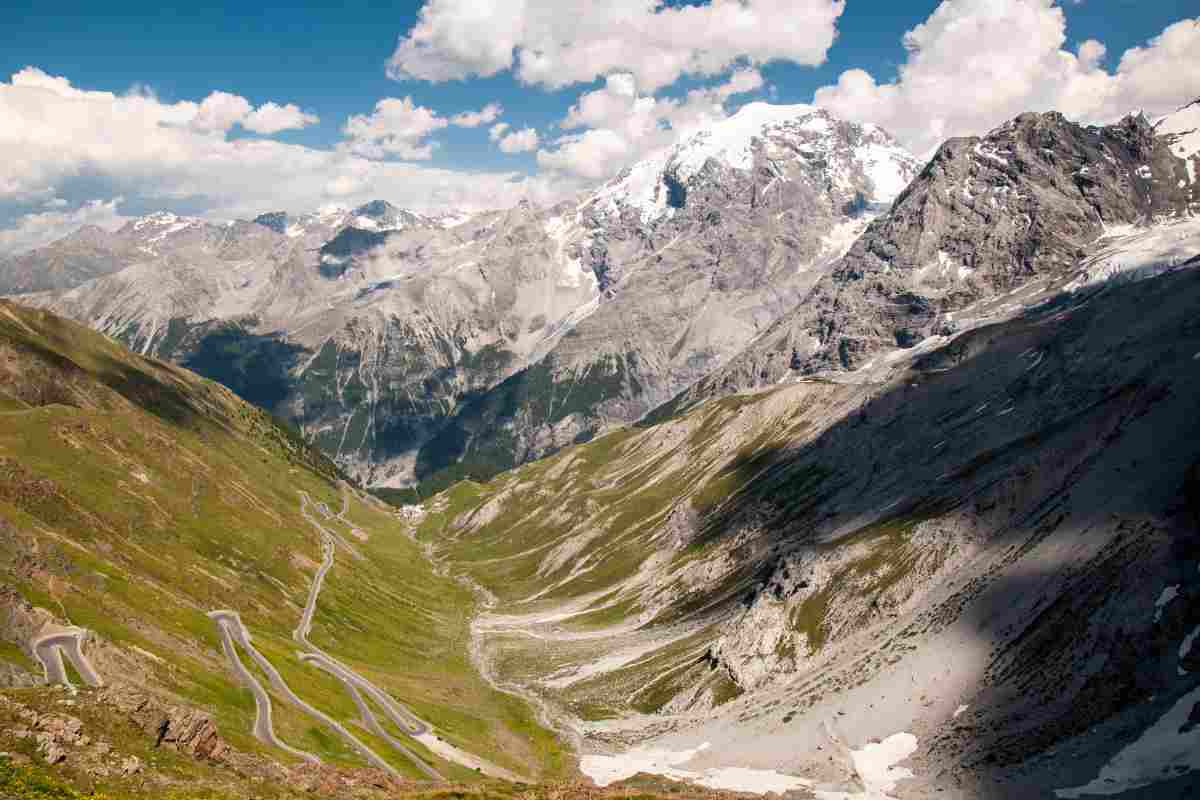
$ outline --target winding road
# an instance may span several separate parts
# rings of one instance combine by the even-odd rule
[[[371,704],[375,704],[399,731],[415,739],[442,757],[490,776],[512,781],[523,780],[520,776],[457,748],[433,734],[429,726],[384,691],[309,641],[317,601],[339,545],[358,561],[363,556],[343,538],[326,528],[309,510],[314,507],[327,519],[342,523],[355,532],[356,528],[345,518],[349,504],[348,488],[343,486],[343,508],[336,516],[325,503],[314,503],[306,492],[300,492],[300,514],[319,532],[322,550],[322,561],[314,576],[302,614],[291,637],[305,649],[298,653],[300,660],[329,674],[340,682],[358,709],[363,727],[406,757],[431,780],[444,781],[444,777],[391,733],[378,718]],[[369,762],[399,778],[399,772],[336,720],[312,706],[295,694],[267,658],[254,647],[249,633],[235,610],[219,609],[207,614],[219,627],[224,652],[234,671],[255,697],[256,711],[253,734],[261,741],[305,760],[321,763],[316,755],[292,747],[281,741],[273,730],[271,696],[237,654],[239,647],[252,659],[266,677],[270,686],[290,703],[337,733]]]
[[[253,735],[266,744],[279,748],[292,755],[312,763],[321,763],[316,755],[291,747],[278,738],[273,729],[271,700],[268,694],[251,672],[245,667],[237,653],[234,639],[249,641],[249,637],[236,612],[225,610],[209,612],[208,616],[216,621],[222,638],[222,648],[238,677],[250,690],[254,696],[256,707],[256,717],[253,726]]]
[[[47,684],[72,686],[63,661],[64,652],[83,682],[92,687],[102,686],[103,682],[82,651],[82,640],[88,633],[85,629],[75,627],[40,637],[32,643],[32,649],[43,667]]]
[[[270,685],[290,703],[338,734],[371,763],[398,778],[403,777],[396,769],[362,742],[340,723],[296,695],[269,660],[253,646],[249,633],[236,612],[228,610],[217,610],[208,614],[221,626],[224,637],[229,637],[250,656],[266,676]],[[263,691],[261,696],[266,708],[266,714],[256,718],[255,734],[262,741],[274,744],[279,741],[272,728],[269,696]],[[261,685],[251,676],[250,688],[256,695],[256,705],[260,696],[255,690],[262,691]],[[319,759],[309,754],[303,754],[309,760],[314,760],[319,763]],[[303,753],[290,747],[285,748],[294,754]],[[260,730],[259,721],[264,723],[267,730]],[[243,666],[241,673],[244,679],[247,674]],[[258,735],[265,732],[266,738]]]

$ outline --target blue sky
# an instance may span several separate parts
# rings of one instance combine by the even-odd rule
[[[240,3],[167,6],[151,3],[95,4],[66,0],[52,4],[10,0],[0,12],[0,82],[30,66],[77,89],[125,95],[133,91],[152,93],[168,118],[185,113],[179,103],[199,104],[215,90],[239,96],[253,106],[289,103],[320,118],[317,123],[262,135],[235,124],[218,133],[227,143],[247,138],[270,139],[282,160],[313,160],[307,152],[347,149],[344,127],[351,115],[370,115],[381,98],[407,99],[441,120],[499,102],[509,133],[530,127],[538,133],[538,146],[504,153],[487,125],[470,128],[444,123],[411,143],[434,145],[427,158],[355,149],[356,155],[385,165],[406,162],[403,169],[351,163],[348,155],[337,160],[343,175],[321,174],[322,188],[237,201],[235,186],[200,186],[197,177],[166,176],[156,185],[149,165],[128,168],[129,157],[106,164],[89,148],[69,170],[39,163],[35,174],[10,175],[8,193],[0,165],[0,230],[51,203],[64,215],[100,201],[128,211],[156,204],[209,213],[247,212],[257,204],[280,203],[292,208],[366,196],[356,188],[387,190],[404,180],[433,180],[439,202],[464,202],[465,193],[435,169],[470,176],[505,173],[576,187],[665,143],[660,131],[712,116],[660,107],[652,136],[629,133],[631,117],[594,117],[569,132],[559,126],[570,108],[588,93],[616,92],[604,77],[624,69],[619,60],[600,58],[594,68],[572,55],[593,43],[581,33],[539,79],[512,66],[488,67],[469,50],[471,41],[489,43],[493,18],[460,30],[438,8],[489,6],[481,0],[430,0],[426,15],[452,50],[459,35],[467,51],[422,52],[408,62],[417,75],[449,66],[469,76],[463,80],[392,79],[384,69],[402,37],[415,36],[424,2],[351,2],[302,8]],[[687,67],[668,74],[669,82],[645,89],[652,67],[630,66],[640,96],[682,104],[689,90],[714,91],[737,70],[753,70],[762,85],[740,94],[704,97],[729,113],[748,100],[809,104],[823,86],[822,104],[847,117],[882,123],[919,155],[946,135],[981,132],[1019,110],[1063,105],[1069,115],[1101,121],[1123,102],[1158,110],[1200,93],[1189,71],[1172,67],[1191,33],[1175,31],[1182,45],[1150,47],[1146,44],[1198,13],[1193,2],[1178,0],[1067,0],[1060,6],[1045,0],[846,1],[843,9],[833,0],[740,0],[757,10],[761,30],[730,44],[718,31],[696,45],[659,36],[654,23],[630,47],[631,64],[654,65],[656,47],[703,63],[707,47],[724,53],[698,74]],[[946,109],[930,128],[916,79],[898,84],[898,98],[883,89],[914,56],[903,44],[904,34],[925,22],[929,30],[922,45],[929,85],[946,85],[941,95],[981,110]],[[1055,63],[1058,53],[1090,54],[1087,64],[1046,71],[1043,84],[1068,83],[1093,69],[1109,77],[1105,86],[1056,94],[1040,84],[1036,70],[1008,87],[1008,73],[1021,73],[1027,62]],[[829,23],[829,31],[814,23],[807,49],[770,38],[776,22],[802,6]],[[1150,50],[1149,64],[1136,76],[1119,70],[1121,55],[1134,46]],[[864,92],[837,83],[849,70],[864,70],[874,81]],[[557,0],[566,22],[546,36],[570,37],[573,0]],[[953,60],[969,58],[980,63],[955,86]],[[526,35],[514,52],[540,47]],[[685,0],[702,12],[714,0]],[[96,118],[97,136],[105,135],[106,118]],[[571,78],[554,87],[559,66]],[[640,0],[611,0],[629,8]],[[206,159],[224,157],[201,147]],[[1078,49],[1088,39],[1104,45]],[[395,116],[377,126],[398,125]],[[334,170],[327,158],[319,169]]]
[[[315,111],[322,121],[312,128],[280,134],[279,139],[319,147],[333,146],[348,115],[366,112],[382,97],[402,95],[446,113],[478,108],[492,99],[502,103],[516,126],[552,127],[579,92],[579,86],[553,92],[523,86],[510,74],[482,79],[437,83],[389,80],[382,68],[400,35],[413,27],[422,2],[348,2],[297,6],[232,2],[169,6],[156,3],[10,2],[2,13],[16,24],[0,24],[0,75],[9,75],[30,64],[86,88],[121,92],[136,84],[148,86],[164,100],[201,99],[215,89],[235,92],[255,102],[283,99]],[[850,0],[838,22],[838,36],[825,64],[815,68],[776,62],[762,69],[779,103],[808,103],[817,87],[835,82],[842,70],[862,67],[881,81],[892,79],[905,55],[901,35],[928,16],[939,3],[926,0]],[[1167,24],[1186,17],[1184,0],[1090,0],[1065,5],[1070,40],[1099,39],[1108,45],[1110,57],[1159,33]],[[470,166],[512,167],[478,130],[448,130],[436,161]],[[525,155],[523,169],[534,169],[533,158]]]

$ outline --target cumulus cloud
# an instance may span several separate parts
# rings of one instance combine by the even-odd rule
[[[538,161],[542,168],[594,180],[610,177],[625,167],[673,143],[693,130],[727,117],[726,101],[735,96],[760,89],[765,85],[761,73],[755,68],[742,68],[733,72],[727,80],[719,85],[694,89],[681,98],[659,98],[639,93],[636,78],[630,73],[615,73],[608,76],[602,88],[582,94],[563,119],[561,128],[579,133],[570,133],[556,140],[553,149],[539,150]]]
[[[200,103],[197,113],[190,122],[191,127],[200,131],[214,131],[225,132],[237,124],[252,111],[252,105],[243,97],[216,90]]]
[[[1125,51],[1113,73],[1103,69],[1104,43],[1086,40],[1073,52],[1066,48],[1066,19],[1054,0],[944,0],[927,20],[906,33],[903,39],[908,55],[894,82],[879,84],[863,69],[843,71],[836,84],[818,89],[813,102],[843,117],[882,124],[917,154],[928,153],[947,137],[982,133],[1023,111],[1059,110],[1071,118],[1089,122],[1109,122],[1132,110],[1143,109],[1150,114],[1164,113],[1200,95],[1200,18],[1176,22],[1143,46]]]
[[[46,245],[71,233],[85,225],[94,225],[114,231],[129,219],[118,213],[117,206],[122,202],[122,198],[112,198],[108,200],[95,200],[71,211],[49,211],[25,214],[17,218],[12,225],[0,229],[0,254],[17,254]],[[43,205],[48,208],[61,208],[68,204],[61,198],[54,198]]]
[[[375,159],[393,156],[406,160],[426,160],[432,157],[433,144],[426,139],[432,133],[448,126],[450,122],[431,109],[414,104],[411,97],[399,98],[385,98],[377,102],[373,113],[350,116],[343,130],[347,140],[344,146],[357,155]]]
[[[455,126],[470,128],[474,128],[494,122],[503,112],[502,106],[497,103],[490,103],[478,111],[463,112],[453,116],[450,121]]]
[[[238,125],[249,131],[264,134],[273,134],[284,130],[297,129],[319,122],[317,115],[304,112],[294,104],[280,105],[274,102],[267,102],[256,109],[245,97],[216,90],[195,107],[195,113],[187,124],[196,131],[224,133]],[[174,106],[182,111],[194,105],[189,103],[181,103]],[[152,100],[151,95],[142,95]]]
[[[248,114],[241,122],[242,126],[248,130],[262,134],[270,135],[286,130],[300,129],[319,122],[319,116],[303,111],[294,104],[279,105],[273,102],[267,102]]]
[[[568,187],[516,173],[439,169],[426,165],[365,158],[349,149],[321,150],[264,138],[232,138],[220,129],[200,130],[191,125],[203,104],[189,101],[165,103],[144,92],[118,94],[80,89],[65,78],[26,68],[0,84],[0,225],[10,229],[2,247],[29,241],[29,230],[49,228],[55,217],[28,218],[28,211],[59,197],[69,206],[44,210],[67,214],[92,200],[110,204],[111,197],[125,196],[128,205],[203,213],[214,218],[248,218],[268,210],[310,211],[332,201],[350,205],[381,197],[419,211],[504,207],[526,197],[539,200],[556,199]],[[390,116],[386,104],[383,114],[366,115],[353,129],[381,149],[395,142],[419,142],[418,131],[441,125],[417,114]],[[254,125],[279,124],[265,113]],[[419,123],[406,125],[401,122],[415,116]],[[220,125],[214,109],[211,125]]]
[[[494,125],[489,129],[489,140],[494,142],[499,140],[504,136],[505,132],[509,130],[511,126],[507,123],[500,122]]]
[[[475,0],[427,0],[414,27],[401,37],[388,63],[388,74],[397,80],[414,79],[441,81],[494,75],[510,69],[525,83],[557,88],[590,81],[618,70],[632,74],[643,91],[651,92],[671,84],[684,75],[715,76],[744,61],[757,65],[780,60],[805,65],[822,64],[836,36],[836,23],[844,8],[844,0],[711,0],[702,4],[668,5],[662,0],[524,0],[520,2],[479,2]]]
[[[539,144],[539,135],[532,127],[507,134],[500,138],[498,145],[500,150],[510,154],[535,151]]]

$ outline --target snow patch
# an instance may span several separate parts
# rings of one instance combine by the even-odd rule
[[[978,156],[991,160],[1004,166],[1009,166],[1008,160],[1001,156],[998,151],[989,147],[985,147],[981,141],[974,146],[973,151]]]
[[[1160,622],[1164,608],[1168,604],[1179,594],[1179,584],[1165,587],[1155,603],[1154,623]]]
[[[676,780],[685,781],[715,789],[763,794],[770,792],[782,793],[790,790],[811,787],[812,782],[775,771],[735,767],[712,768],[699,772],[679,768],[710,748],[709,742],[692,749],[674,752],[660,749],[642,748],[617,755],[586,755],[581,758],[580,770],[601,787],[632,777],[640,772],[664,776]]]
[[[1200,688],[1196,688],[1184,696],[1136,741],[1119,751],[1100,771],[1097,777],[1090,782],[1081,786],[1059,789],[1054,791],[1059,798],[1079,798],[1091,795],[1114,795],[1153,784],[1180,774],[1200,769],[1200,725],[1189,725],[1189,718],[1194,707],[1200,703]]]
[[[917,750],[917,737],[905,731],[891,736],[878,743],[869,743],[859,750],[852,750],[851,754],[856,772],[863,783],[865,791],[861,793],[832,792],[816,790],[817,800],[891,800],[889,794],[900,780],[914,777],[910,769],[894,766],[909,757]]]
[[[862,164],[866,175],[874,187],[873,200],[878,203],[890,203],[905,190],[909,182],[905,175],[904,166],[906,154],[898,148],[873,143],[856,149],[856,157]],[[969,195],[969,191],[965,187],[963,192]]]
[[[1178,657],[1181,662],[1188,657],[1193,646],[1198,636],[1200,636],[1200,626],[1197,626],[1181,643],[1178,653]],[[1184,676],[1190,672],[1179,665],[1177,671],[1179,676]]]
[[[1200,102],[1194,102],[1162,118],[1155,123],[1155,132],[1159,135],[1172,135],[1171,151],[1177,156],[1188,160],[1189,175],[1194,183],[1194,167],[1189,157],[1200,154]]]
[[[714,789],[762,794],[807,788],[813,791],[818,800],[891,800],[889,794],[900,780],[913,777],[911,770],[895,766],[917,750],[917,737],[903,731],[876,743],[870,743],[850,753],[854,767],[864,787],[864,791],[851,793],[817,789],[813,781],[773,770],[732,767],[711,768],[701,771],[684,769],[685,765],[710,748],[709,742],[688,750],[676,751],[654,748],[639,748],[615,755],[586,755],[581,758],[580,770],[600,786],[606,786],[643,772],[700,785]]]
[[[808,105],[773,105],[761,102],[746,104],[731,117],[697,133],[680,145],[672,161],[677,176],[684,181],[696,174],[710,158],[721,162],[733,169],[745,170],[751,168],[753,161],[752,141],[768,127],[812,113],[816,108]],[[829,122],[822,117],[814,116],[802,124],[803,129],[820,132],[829,130]]]
[[[1195,256],[1200,247],[1200,217],[1186,217],[1169,220],[1146,228],[1124,225],[1107,228],[1101,239],[1102,249],[1098,255],[1085,262],[1081,286],[1107,281],[1134,281],[1146,279],[1171,271],[1184,265]]]
[[[666,166],[666,159],[659,157],[645,160],[634,165],[619,179],[600,190],[596,197],[602,208],[614,215],[619,214],[618,204],[623,204],[638,210],[641,223],[646,224],[662,217],[673,215],[674,209],[667,205],[667,188],[663,180],[663,172]]]

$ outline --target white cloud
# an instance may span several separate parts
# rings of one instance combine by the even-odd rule
[[[683,99],[659,98],[638,95],[636,78],[630,73],[615,73],[608,76],[604,87],[583,94],[569,110],[561,125],[565,130],[584,130],[561,137],[554,144],[554,149],[538,151],[538,161],[542,168],[594,180],[611,177],[627,166],[674,142],[694,129],[727,117],[725,103],[730,97],[763,88],[764,81],[757,69],[744,68],[736,71],[723,84],[691,90]]]
[[[765,82],[760,72],[756,69],[743,69],[735,70],[727,82],[716,90],[721,98],[727,98],[738,95],[753,92],[763,88]]]
[[[590,180],[598,180],[615,174],[621,167],[635,160],[636,151],[631,143],[611,129],[602,128],[588,131],[583,134],[558,139],[556,150],[540,150],[537,155],[538,164],[546,169],[568,173]]]
[[[503,112],[502,106],[497,103],[489,103],[479,111],[469,112],[463,112],[453,116],[450,120],[451,124],[461,127],[473,128],[494,122]]]
[[[499,150],[510,154],[535,151],[539,144],[539,134],[532,128],[525,129],[504,135],[499,141]]]
[[[225,132],[243,120],[252,110],[252,105],[243,97],[220,91],[212,93],[201,102],[197,113],[189,123],[195,130]]]
[[[73,232],[83,225],[94,225],[111,230],[118,228],[129,219],[117,213],[117,206],[122,202],[122,198],[113,198],[106,201],[92,201],[70,212],[52,211],[26,214],[17,218],[12,226],[0,229],[0,254],[18,254],[48,244]],[[60,208],[66,204],[60,197],[45,203],[45,207]]]
[[[494,125],[489,130],[489,140],[494,142],[499,140],[511,126],[507,123],[500,122]]]
[[[298,129],[320,122],[317,115],[305,112],[294,104],[279,105],[273,102],[267,102],[248,114],[241,122],[242,126],[248,130],[258,133],[270,135],[286,130]]]
[[[372,114],[351,116],[345,125],[343,131],[348,140],[345,146],[353,153],[376,160],[392,155],[405,160],[426,160],[432,157],[433,144],[426,140],[430,134],[447,126],[449,122],[431,109],[416,105],[410,96],[402,99],[385,98],[377,102]]]
[[[1113,73],[1102,68],[1105,46],[1094,39],[1083,42],[1075,53],[1066,50],[1065,16],[1052,0],[944,0],[927,20],[904,35],[908,56],[895,82],[880,84],[859,68],[842,73],[836,85],[819,88],[813,101],[846,118],[875,122],[889,130],[917,154],[928,153],[947,137],[981,133],[1024,111],[1059,110],[1070,118],[1088,122],[1109,122],[1138,107],[1151,114],[1164,113],[1200,95],[1200,20],[1184,20],[1170,26],[1143,47],[1127,50]]]
[[[194,108],[194,112],[187,123],[192,129],[203,132],[224,133],[238,125],[250,131],[262,134],[273,134],[285,130],[298,129],[319,122],[318,116],[303,111],[294,104],[281,105],[274,102],[268,102],[255,109],[250,102],[241,96],[221,91],[214,91],[198,105],[186,102],[176,104],[172,107],[182,115]],[[152,94],[142,93],[137,95],[149,101],[156,101]],[[52,82],[64,79],[53,79],[48,85],[58,86],[61,94],[62,86]]]
[[[196,213],[197,208],[211,218],[251,217],[268,210],[307,212],[333,201],[350,205],[380,198],[420,211],[493,208],[514,205],[520,198],[555,199],[573,187],[512,172],[459,171],[387,160],[368,160],[349,149],[321,150],[259,137],[232,139],[222,131],[198,131],[190,125],[202,105],[195,102],[164,103],[146,93],[117,94],[79,89],[66,79],[29,68],[0,83],[0,211],[0,226],[5,224],[4,210],[38,205],[59,197],[75,209],[87,201],[124,196],[130,205]],[[379,142],[412,141],[418,130],[440,126],[439,122],[394,127],[386,107],[382,116],[368,115],[354,127],[369,140],[378,133]],[[21,222],[22,229],[47,228],[52,218]],[[13,248],[18,235],[9,232],[2,247]]]
[[[590,81],[618,70],[632,74],[644,92],[670,85],[683,75],[717,76],[743,60],[756,65],[778,60],[813,66],[822,63],[836,35],[836,23],[844,8],[844,0],[718,0],[696,5],[667,6],[660,0],[526,0],[507,2],[480,2],[476,0],[427,0],[415,26],[401,38],[388,64],[388,74],[395,79],[449,80],[494,75],[512,68],[522,82],[554,88]]]

